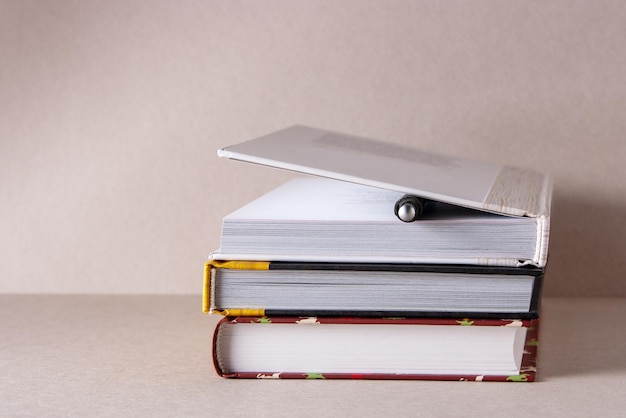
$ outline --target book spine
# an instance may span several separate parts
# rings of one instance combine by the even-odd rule
[[[220,349],[219,338],[221,327],[226,323],[231,321],[231,318],[225,317],[220,320],[216,325],[214,329],[212,341],[212,348],[211,355],[213,363],[214,368],[217,374],[222,377],[238,377],[233,375],[227,375],[222,368],[220,362]]]
[[[537,219],[537,242],[536,253],[535,257],[536,265],[541,268],[547,264],[548,249],[549,243],[550,223],[550,219],[547,217],[543,217]]]
[[[211,309],[210,313],[218,314],[229,317],[264,317],[270,315],[274,315],[269,313],[265,309],[259,308],[229,308],[227,309]]]
[[[235,310],[231,313],[226,311],[215,311],[212,298],[213,290],[213,285],[212,281],[213,273],[216,268],[229,269],[252,270],[267,270],[271,267],[269,262],[261,261],[221,260],[212,259],[205,263],[203,281],[203,286],[202,309],[203,313],[221,313],[225,315],[264,315],[263,311],[258,309],[254,310]]]
[[[203,282],[202,303],[202,309],[203,313],[210,313],[211,307],[210,296],[211,298],[211,281],[212,267],[211,262],[206,262],[204,268]]]
[[[270,267],[270,262],[265,261],[247,260],[211,260],[205,264],[207,264],[214,268],[232,269],[245,270],[268,270]]]

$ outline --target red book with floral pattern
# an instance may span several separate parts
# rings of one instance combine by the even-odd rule
[[[488,319],[410,318],[314,317],[224,317],[216,327],[213,339],[213,361],[218,375],[230,378],[333,379],[392,379],[532,382],[536,376],[539,319],[501,320]]]

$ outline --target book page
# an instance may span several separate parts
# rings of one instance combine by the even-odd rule
[[[312,177],[295,178],[227,216],[227,220],[241,219],[294,220],[328,221],[399,222],[393,211],[394,203],[404,194],[397,192],[336,180]],[[437,204],[431,209],[425,210],[420,222],[437,219],[450,219],[489,218],[500,219],[499,215],[443,204]]]
[[[516,341],[524,341],[525,330],[519,327],[491,326],[415,325],[396,324],[392,325],[368,324],[351,325],[339,324],[295,324],[282,323],[262,324],[247,322],[225,323],[220,327],[217,340],[218,362],[221,370],[227,372],[249,372],[274,371],[294,373],[314,371],[322,373],[405,374],[445,375],[452,374],[502,375],[507,376],[519,374],[522,352],[516,349]],[[272,347],[258,351],[257,347]]]
[[[393,206],[398,198],[402,196],[401,193],[345,182],[321,178],[303,177],[294,179],[275,189],[229,215],[227,219],[238,219],[315,220],[340,221],[346,220],[363,221],[397,221],[393,211]]]

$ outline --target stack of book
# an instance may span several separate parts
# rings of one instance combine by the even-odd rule
[[[223,377],[258,378],[332,378],[535,381],[541,289],[547,260],[552,183],[548,176],[525,170],[465,159],[443,156],[378,141],[302,126],[297,126],[217,151],[223,157],[309,174],[294,179],[223,218],[220,249],[212,253],[205,267],[203,311],[225,315],[214,330],[212,357],[217,371]]]

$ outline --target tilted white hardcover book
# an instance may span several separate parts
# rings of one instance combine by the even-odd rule
[[[216,260],[237,257],[245,259],[324,261],[418,262],[496,265],[525,265],[546,266],[552,186],[550,176],[532,171],[457,157],[444,156],[385,142],[303,126],[294,126],[268,135],[218,150],[219,156],[308,174],[328,179],[296,179],[224,218],[221,249],[212,255]],[[418,222],[401,223],[394,215],[393,206],[405,194],[428,199],[430,207]]]

